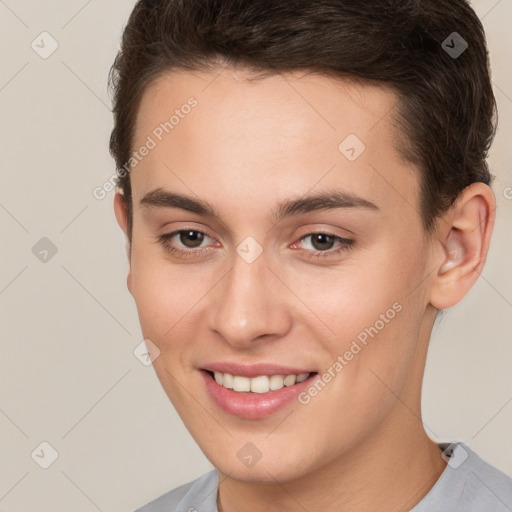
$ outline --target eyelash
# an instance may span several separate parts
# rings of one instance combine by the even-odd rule
[[[341,237],[332,233],[320,231],[316,231],[307,234],[300,238],[299,242],[313,235],[322,234],[334,238],[334,241],[338,241],[340,244],[337,249],[329,249],[324,251],[312,250],[305,250],[307,258],[314,258],[318,259],[336,256],[353,248],[355,242],[354,240]],[[191,232],[203,234],[210,238],[214,238],[202,231],[190,229],[182,229],[166,234],[161,235],[157,237],[157,242],[159,243],[170,253],[180,257],[192,257],[200,253],[204,251],[200,249],[198,251],[197,249],[185,250],[177,248],[169,244],[169,240],[181,233]]]

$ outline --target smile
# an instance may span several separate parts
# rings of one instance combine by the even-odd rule
[[[212,364],[200,371],[205,385],[207,394],[214,404],[226,413],[241,418],[257,420],[272,415],[287,407],[297,403],[297,396],[313,383],[314,379],[318,378],[318,372],[314,371],[309,372],[295,368],[289,368],[272,365],[255,365],[250,367],[233,364],[216,364]]]
[[[233,375],[216,371],[213,374],[215,381],[220,385],[227,389],[231,389],[236,392],[255,393],[262,394],[288,387],[304,381],[310,376],[310,373],[303,373],[296,375],[292,374],[288,375],[273,375],[269,376],[265,375],[258,376],[251,378],[243,376]]]

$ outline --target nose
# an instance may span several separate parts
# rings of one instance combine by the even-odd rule
[[[231,269],[215,288],[210,298],[209,317],[208,322],[209,328],[222,337],[227,343],[237,348],[248,348],[252,346],[258,341],[274,339],[285,336],[292,326],[292,305],[288,290],[276,276],[277,270],[268,268],[268,263],[264,253],[250,264],[236,254],[233,257],[233,264]]]

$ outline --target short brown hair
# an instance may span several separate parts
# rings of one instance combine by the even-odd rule
[[[403,138],[401,155],[421,170],[421,216],[426,232],[431,230],[437,217],[448,210],[462,190],[473,182],[492,183],[486,159],[488,150],[496,132],[497,111],[490,76],[488,52],[483,26],[468,2],[464,0],[233,0],[138,0],[123,32],[121,48],[110,71],[109,83],[114,93],[113,109],[114,125],[110,140],[110,152],[115,159],[118,172],[117,185],[123,190],[128,210],[128,234],[130,242],[133,210],[129,172],[119,173],[130,159],[136,115],[143,91],[161,75],[176,69],[212,70],[222,62],[269,74],[297,70],[305,70],[342,78],[347,77],[389,85],[399,98],[397,117]],[[456,44],[468,47],[459,55],[448,52]]]

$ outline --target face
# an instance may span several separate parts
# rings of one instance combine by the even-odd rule
[[[391,120],[397,98],[387,89],[314,75],[291,73],[249,81],[249,73],[228,69],[219,74],[180,72],[166,75],[146,90],[140,105],[133,148],[150,147],[131,172],[133,199],[133,226],[128,287],[135,300],[144,337],[157,347],[153,364],[161,384],[193,437],[213,464],[223,472],[241,480],[288,480],[305,475],[348,455],[361,441],[405,435],[397,426],[411,409],[418,410],[427,335],[433,319],[429,312],[427,272],[432,251],[419,219],[419,171],[399,156],[400,137]],[[122,219],[122,201],[116,196],[116,214]]]

